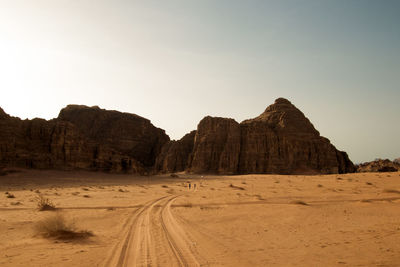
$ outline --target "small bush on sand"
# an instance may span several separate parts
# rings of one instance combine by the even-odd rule
[[[89,231],[77,231],[73,225],[66,222],[65,218],[59,213],[55,214],[46,218],[41,221],[37,222],[34,227],[37,234],[41,235],[43,237],[47,238],[51,238],[63,240],[78,239],[84,239],[94,235]]]
[[[56,208],[54,204],[47,198],[46,198],[39,194],[36,198],[37,204],[39,211],[49,211],[56,210]]]
[[[15,198],[15,197],[12,193],[8,193],[7,191],[6,195],[8,195],[5,197],[10,198]]]

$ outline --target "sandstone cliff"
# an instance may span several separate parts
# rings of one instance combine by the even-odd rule
[[[156,157],[161,151],[162,146],[169,141],[169,137],[166,135],[164,130],[154,127],[149,120],[134,114],[120,112],[101,109],[98,107],[90,107],[78,105],[68,105],[66,108],[62,109],[59,115],[58,120],[71,122],[80,130],[83,135],[96,142],[107,146],[142,163],[146,167],[153,167]]]
[[[42,119],[22,120],[9,116],[1,110],[0,113],[0,167],[13,167],[47,169],[49,168],[60,169],[77,169],[106,171],[117,172],[129,172],[140,173],[144,172],[142,165],[131,158],[107,147],[99,144],[88,139],[80,133],[79,129],[69,122],[55,120],[47,121]]]
[[[155,170],[158,172],[168,173],[179,172],[186,170],[188,166],[189,162],[190,154],[192,153],[196,131],[193,131],[187,134],[181,139],[177,141],[171,141],[165,144],[157,158],[155,165]]]
[[[199,124],[193,142],[193,149],[189,156],[186,170],[197,173],[241,174],[256,173],[299,174],[334,173],[354,172],[354,166],[345,152],[338,151],[327,139],[321,136],[304,114],[286,99],[279,98],[258,117],[238,123],[232,119],[209,117],[204,118]],[[175,151],[166,149],[162,158],[169,158],[169,165],[174,166]],[[169,169],[158,166],[158,170],[169,171]]]
[[[201,120],[198,126],[194,142],[193,151],[191,155],[190,162],[189,171],[200,173],[214,173],[233,174],[237,173],[237,169],[239,160],[240,144],[240,127],[236,120],[209,116]]]

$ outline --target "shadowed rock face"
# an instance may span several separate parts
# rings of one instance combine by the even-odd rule
[[[22,120],[9,116],[0,107],[0,167],[54,168],[59,169],[78,169],[142,173],[152,168],[159,172],[171,172],[188,171],[198,173],[216,173],[220,174],[257,173],[301,174],[354,172],[354,166],[345,152],[338,151],[326,138],[320,136],[319,133],[301,111],[285,99],[279,98],[258,117],[238,123],[233,119],[214,117],[206,117],[200,121],[197,130],[188,134],[178,141],[170,141],[164,130],[154,127],[149,120],[133,114],[104,110],[97,107],[70,105],[60,111],[59,118],[48,121],[40,119]]]
[[[201,120],[198,126],[194,142],[193,152],[191,156],[189,170],[197,173],[215,173],[232,174],[237,173],[239,159],[240,145],[240,126],[235,120],[208,116]]]
[[[338,151],[326,138],[320,136],[318,132],[304,114],[286,99],[279,98],[258,117],[238,123],[232,119],[211,117],[206,117],[199,123],[194,140],[193,149],[189,156],[187,170],[196,173],[218,173],[222,174],[255,173],[302,174],[333,173],[339,173],[354,172],[354,166],[345,152]],[[166,156],[170,159],[169,164],[173,165],[174,151],[169,151]],[[169,170],[161,168],[162,172]]]
[[[196,131],[193,131],[187,134],[181,139],[177,141],[171,141],[164,145],[160,153],[157,158],[155,165],[155,170],[158,172],[168,173],[179,172],[184,171],[188,167],[190,155],[192,153]]]
[[[248,120],[241,122],[241,147],[239,173],[279,173],[283,174],[306,173],[342,173],[354,171],[354,166],[344,152],[337,151],[335,147],[325,138],[320,136],[319,133],[301,111],[299,110],[286,99],[279,98],[259,116],[253,119]]]
[[[169,137],[166,135],[164,130],[154,127],[149,120],[133,114],[123,113],[116,111],[112,111],[101,109],[97,107],[91,107],[76,105],[69,105],[60,111],[58,119],[63,121],[67,121],[73,124],[88,138],[100,144],[106,145],[111,148],[140,162],[146,167],[153,167],[156,157],[161,151],[162,146],[169,141]]]
[[[88,139],[81,134],[78,128],[71,123],[63,121],[54,120],[48,121],[42,119],[22,120],[9,116],[3,112],[0,112],[0,167],[15,167],[45,169],[51,168],[58,169],[77,169],[106,171],[117,172],[129,172],[140,173],[144,172],[142,165],[131,158],[107,147],[96,143]]]

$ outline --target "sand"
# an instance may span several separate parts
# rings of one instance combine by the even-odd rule
[[[0,178],[0,266],[400,266],[400,173],[366,173],[314,176],[258,175],[230,176],[205,176],[181,174],[176,178],[165,176],[143,177],[86,172],[20,170]],[[95,235],[85,239],[61,240],[43,237],[34,229],[38,222],[54,215],[59,213],[77,229],[90,231]],[[54,211],[38,211],[36,200],[38,192],[44,197],[50,199],[58,209]],[[7,198],[11,193],[16,198]]]

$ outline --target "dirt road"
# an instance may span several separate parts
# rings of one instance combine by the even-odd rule
[[[132,216],[125,222],[121,235],[120,242],[116,244],[105,262],[104,266],[200,266],[196,249],[195,244],[178,222],[171,211],[171,205],[178,196],[166,196],[150,201],[142,207],[133,212]]]

